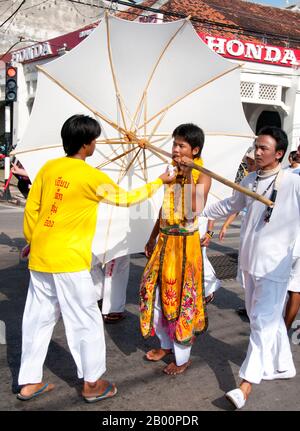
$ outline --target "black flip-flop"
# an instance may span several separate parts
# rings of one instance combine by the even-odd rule
[[[108,313],[110,314],[103,315],[104,322],[109,324],[113,324],[119,322],[125,318],[125,314],[123,313]]]

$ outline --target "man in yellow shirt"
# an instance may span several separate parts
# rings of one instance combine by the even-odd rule
[[[63,319],[69,348],[76,364],[78,377],[84,379],[82,395],[86,402],[93,402],[114,396],[118,390],[115,385],[100,378],[106,370],[105,355],[105,343],[102,318],[97,303],[96,292],[89,272],[92,258],[91,246],[95,230],[98,205],[100,201],[116,205],[129,206],[145,200],[158,190],[162,184],[171,182],[175,176],[164,173],[156,180],[130,192],[124,191],[105,174],[85,163],[85,159],[94,153],[96,138],[100,136],[101,129],[97,121],[85,115],[74,115],[65,122],[61,131],[61,135],[66,157],[48,161],[41,169],[33,183],[27,200],[24,217],[24,235],[30,247],[29,267],[30,271],[30,280],[23,318],[22,333],[22,355],[19,376],[19,383],[22,387],[17,399],[28,400],[53,389],[54,385],[42,382],[43,366],[54,327],[61,313]]]

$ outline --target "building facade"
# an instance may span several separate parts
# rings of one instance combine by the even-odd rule
[[[282,127],[288,133],[291,149],[295,149],[300,143],[300,13],[296,11],[282,10],[235,0],[225,0],[218,3],[222,5],[217,9],[218,1],[195,2],[190,0],[184,9],[183,1],[155,2],[149,0],[141,4],[147,7],[151,7],[153,11],[138,10],[140,16],[137,16],[137,9],[132,7],[132,18],[128,12],[118,13],[121,17],[142,22],[160,22],[177,18],[169,14],[169,10],[187,13],[188,5],[192,8],[193,16],[199,17],[199,22],[195,20],[195,28],[202,40],[213,50],[234,62],[242,63],[241,74],[241,99],[243,104],[245,115],[252,129],[256,134],[263,125],[276,125]],[[72,49],[92,32],[97,22],[79,30],[42,42],[12,52],[3,58],[4,62],[12,62],[18,66],[18,100],[15,111],[14,146],[21,139],[27,123],[34,100],[37,82],[37,71],[36,66],[52,60]],[[285,32],[268,33],[266,37],[261,29],[268,27],[267,22],[258,21],[261,27],[249,33],[246,26],[239,22],[239,31],[235,31],[236,23],[225,14],[235,5],[243,6],[244,17],[258,10],[265,15],[274,15],[274,27],[283,12],[286,20]],[[5,70],[3,62],[0,68],[0,140],[4,133],[4,110]],[[202,2],[206,7],[214,5],[216,16],[211,9],[205,16],[205,20],[209,17],[209,23],[219,21],[223,25],[202,25],[203,16],[208,9],[193,9]],[[298,23],[299,33],[295,35],[293,20]],[[248,18],[247,25],[252,25]]]

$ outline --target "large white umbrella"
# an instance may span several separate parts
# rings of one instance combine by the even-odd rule
[[[157,177],[163,170],[168,159],[155,151],[154,147],[171,152],[171,133],[179,123],[194,122],[204,129],[206,139],[203,152],[204,166],[233,181],[238,166],[246,150],[253,141],[254,135],[245,118],[240,98],[240,66],[223,58],[209,49],[198,36],[188,19],[159,24],[146,24],[122,20],[108,14],[88,37],[69,53],[39,68],[36,97],[27,129],[16,153],[32,180],[42,165],[49,159],[64,155],[59,132],[63,123],[70,116],[77,113],[85,113],[95,116],[101,123],[102,131],[95,154],[87,162],[106,172],[125,189],[135,188]],[[142,251],[160,207],[162,190],[151,199],[133,208],[113,208],[105,204],[100,205],[97,230],[92,251],[102,263],[119,256]],[[214,180],[210,194],[219,199],[231,194],[231,189]]]

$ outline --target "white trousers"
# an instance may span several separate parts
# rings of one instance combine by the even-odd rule
[[[130,261],[130,255],[125,255],[112,260],[105,265],[104,270],[102,270],[99,263],[93,266],[91,272],[92,278],[95,286],[98,300],[103,299],[102,306],[102,314],[108,314],[114,312],[121,312],[125,311],[127,286],[129,277]]]
[[[160,341],[160,345],[162,349],[172,349],[174,353],[176,364],[178,367],[184,364],[189,361],[191,350],[191,346],[186,346],[179,344],[175,342],[170,338],[168,334],[165,326],[163,326],[161,305],[161,301],[159,292],[159,288],[157,286],[156,291],[156,295],[154,307],[153,324],[156,334]]]
[[[206,249],[206,247],[202,247],[203,269],[204,275],[203,279],[204,285],[205,297],[209,296],[220,288],[221,284],[220,280],[217,278],[214,269],[209,260],[207,256]]]
[[[213,267],[208,259],[206,251],[206,247],[202,247],[203,269],[204,277],[204,283],[205,297],[206,297],[213,293],[220,288],[221,284],[219,279],[217,278]],[[198,221],[200,240],[204,236],[207,231],[208,220],[206,217],[198,216]]]
[[[22,355],[19,376],[19,385],[42,382],[43,372],[43,366],[54,327],[61,314],[63,319],[68,345],[77,367],[77,373],[79,378],[83,377],[85,381],[94,382],[106,371],[106,351],[102,316],[98,307],[95,289],[88,270],[71,273],[55,273],[57,274],[30,271],[30,281],[23,318],[22,331]]]
[[[246,308],[250,321],[250,337],[247,354],[239,373],[240,377],[252,383],[258,384],[264,376],[271,375],[278,371],[295,370],[286,327],[283,318],[283,311],[287,289],[287,283],[278,283],[268,279],[255,277],[246,272],[242,272],[245,283],[245,298]]]
[[[292,269],[290,275],[288,287],[288,290],[292,292],[300,292],[300,257],[295,257],[293,258]]]

